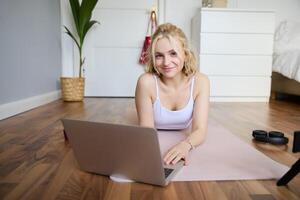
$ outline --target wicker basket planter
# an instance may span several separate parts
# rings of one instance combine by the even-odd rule
[[[62,99],[65,101],[83,101],[84,97],[85,79],[86,78],[81,78],[65,77],[61,77],[61,83]]]

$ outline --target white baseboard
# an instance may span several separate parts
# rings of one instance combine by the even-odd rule
[[[58,99],[61,97],[61,92],[62,91],[59,90],[55,91],[40,95],[24,99],[17,101],[4,104],[0,105],[0,120],[10,117],[15,115],[29,110],[48,103]]]
[[[269,97],[210,97],[210,101],[213,102],[269,102]]]

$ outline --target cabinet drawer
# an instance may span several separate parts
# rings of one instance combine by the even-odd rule
[[[231,55],[200,55],[199,64],[200,62],[200,71],[205,74],[210,75],[220,75],[241,76],[271,76],[272,66],[272,56],[265,56]]]
[[[211,87],[211,95],[212,97],[216,96],[229,97],[266,97],[270,96],[271,77],[229,77],[209,76]]]
[[[273,51],[273,35],[269,34],[229,34],[207,33],[201,33],[200,38],[200,54],[226,54],[249,55],[272,55]]]
[[[269,33],[273,34],[275,25],[275,17],[273,11],[256,11],[220,9],[221,10],[211,9],[202,9],[201,14],[201,32],[214,32],[233,33],[231,32],[240,33]]]

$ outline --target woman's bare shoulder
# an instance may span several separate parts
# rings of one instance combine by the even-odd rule
[[[200,72],[196,72],[195,75],[195,80],[197,83],[198,84],[209,84],[209,81],[208,76]]]
[[[154,75],[151,73],[146,72],[144,73],[139,76],[139,80],[143,81],[147,81],[147,82],[152,80]]]
[[[154,79],[153,76],[153,74],[151,73],[144,73],[140,75],[138,79],[138,82],[144,85],[147,85],[152,83]]]
[[[197,92],[204,91],[202,90],[206,90],[208,89],[209,91],[210,84],[208,76],[200,72],[196,72],[195,77],[195,87],[197,88],[195,88]]]
[[[140,75],[138,79],[137,85],[141,88],[149,90],[151,90],[152,86],[153,86],[154,82],[153,74],[151,73],[144,73]]]

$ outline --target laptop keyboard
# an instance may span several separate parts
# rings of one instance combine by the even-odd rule
[[[165,178],[166,178],[171,174],[174,169],[166,168],[164,168]]]

